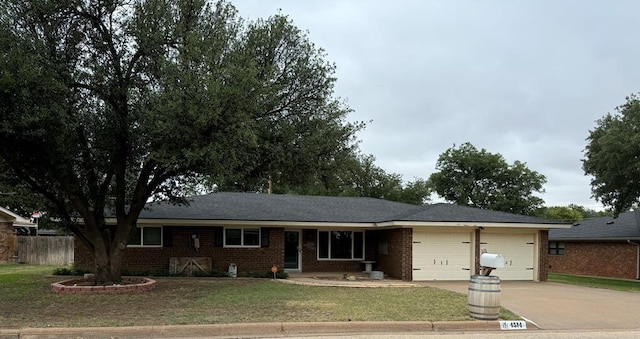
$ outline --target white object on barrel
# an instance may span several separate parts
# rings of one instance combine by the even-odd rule
[[[504,257],[500,254],[487,253],[483,253],[480,258],[480,265],[484,267],[499,268],[500,268],[504,267],[505,261]]]
[[[482,267],[482,275],[487,276],[490,274],[493,269],[500,268],[504,267],[505,261],[504,257],[500,254],[487,253],[483,253],[480,257],[480,264]]]

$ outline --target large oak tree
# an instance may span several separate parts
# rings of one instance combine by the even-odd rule
[[[524,163],[517,161],[509,165],[501,154],[494,154],[483,149],[479,150],[470,143],[464,143],[459,148],[451,147],[439,156],[436,166],[437,171],[429,176],[429,182],[437,194],[449,201],[462,205],[494,210],[522,214],[529,214],[541,207],[544,201],[533,193],[544,193],[543,186],[546,181],[545,176],[528,168]]]
[[[589,134],[584,152],[583,167],[585,174],[592,176],[591,183],[593,196],[607,206],[611,207],[615,216],[640,203],[640,96],[633,94],[626,98],[625,103],[617,107],[614,114],[609,113],[597,121],[597,125]]]
[[[152,197],[177,198],[205,177],[214,182],[246,183],[272,176],[309,177],[319,159],[335,159],[354,150],[354,134],[363,125],[344,121],[349,109],[333,97],[334,66],[324,60],[324,52],[314,44],[282,14],[248,24],[240,18],[232,5],[223,1],[213,4],[203,0],[6,0],[0,5],[0,161],[7,174],[49,200],[55,212],[90,250],[94,257],[97,285],[121,281],[122,257],[144,204]],[[113,213],[118,223],[109,226],[105,221],[105,213]]]

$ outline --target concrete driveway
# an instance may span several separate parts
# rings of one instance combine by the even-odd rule
[[[616,291],[545,282],[501,281],[501,305],[519,315],[533,322],[542,329],[640,329],[640,293]],[[426,285],[467,294],[469,282],[438,282],[426,282]]]

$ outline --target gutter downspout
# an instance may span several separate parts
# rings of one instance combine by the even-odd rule
[[[640,280],[640,243],[637,243],[630,240],[627,240],[627,243],[632,244],[637,246],[637,254],[636,273],[636,280]]]

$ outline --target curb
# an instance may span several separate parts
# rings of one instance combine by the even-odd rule
[[[403,322],[298,322],[274,323],[250,323],[228,324],[192,325],[143,326],[123,327],[62,328],[46,328],[0,329],[0,338],[4,339],[13,338],[28,338],[32,339],[41,338],[115,338],[121,337],[134,338],[226,337],[284,337],[294,335],[354,334],[381,333],[414,333],[437,332],[465,332],[500,331],[500,323],[496,321],[478,321],[440,322],[419,321]],[[528,330],[537,330],[537,328],[531,328]]]

